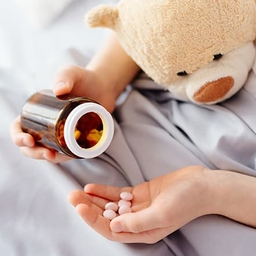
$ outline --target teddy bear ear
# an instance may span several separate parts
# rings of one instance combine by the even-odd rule
[[[101,5],[94,8],[87,13],[86,13],[85,17],[85,21],[88,26],[93,27],[106,27],[112,29],[115,27],[115,24],[118,17],[118,9],[112,6],[105,5]]]

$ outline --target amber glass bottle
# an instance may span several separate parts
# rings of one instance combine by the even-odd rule
[[[64,96],[56,97],[51,90],[42,90],[32,95],[26,102],[23,107],[21,115],[21,124],[23,131],[31,134],[37,143],[48,148],[56,150],[65,154],[71,157],[80,158],[92,158],[97,156],[104,152],[112,141],[114,130],[114,126],[112,117],[106,109],[96,102],[90,99],[82,97],[73,97],[65,95]]]

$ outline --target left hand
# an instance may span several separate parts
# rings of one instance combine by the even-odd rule
[[[89,184],[85,186],[84,191],[76,191],[72,192],[69,198],[70,202],[75,206],[78,213],[89,226],[108,239],[125,243],[155,243],[181,227],[192,220],[198,217],[214,211],[213,195],[211,193],[211,181],[207,176],[211,171],[202,167],[194,166],[187,167],[133,187],[120,188],[95,184]],[[132,193],[134,197],[132,201],[132,213],[128,213],[117,217],[111,221],[102,216],[105,204],[110,201],[119,202],[121,191],[128,191]]]

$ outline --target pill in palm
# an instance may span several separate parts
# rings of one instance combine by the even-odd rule
[[[124,200],[129,201],[133,199],[133,195],[129,192],[121,192],[120,194],[120,198]]]
[[[119,208],[118,212],[119,214],[120,215],[128,213],[131,213],[131,208],[129,206],[125,205],[124,205],[120,207]]]
[[[118,205],[117,204],[113,202],[110,202],[105,205],[105,210],[113,210],[115,213],[118,209]]]
[[[131,203],[132,202],[121,199],[118,203],[118,205],[119,207],[124,206],[126,206],[131,207]]]
[[[103,213],[103,216],[108,219],[110,220],[114,219],[117,215],[115,211],[108,209],[109,210],[105,210]]]
[[[129,192],[121,192],[120,195],[120,199],[117,203],[115,202],[108,202],[105,206],[105,211],[103,212],[103,216],[108,219],[111,220],[118,216],[118,214],[121,215],[126,213],[130,213],[132,212],[131,207],[132,204],[131,201],[133,199],[133,195]]]

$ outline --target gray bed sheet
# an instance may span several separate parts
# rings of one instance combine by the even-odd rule
[[[95,182],[120,186],[133,185],[188,165],[203,165],[213,168],[228,169],[255,176],[256,121],[253,117],[256,104],[255,83],[255,75],[252,71],[246,85],[236,96],[222,104],[211,106],[198,106],[174,99],[171,94],[155,84],[144,75],[138,78],[123,104],[118,107],[115,113],[115,136],[108,150],[98,158],[87,160],[73,160],[61,165],[53,165],[43,161],[34,160],[23,156],[10,140],[8,129],[11,121],[19,112],[26,95],[12,91],[1,90],[1,112],[4,117],[0,137],[1,144],[0,198],[1,211],[0,218],[0,255],[16,256],[53,255],[69,256],[88,255],[162,255],[208,256],[219,255],[255,255],[256,247],[256,230],[220,216],[207,216],[196,219],[156,244],[152,245],[138,244],[121,244],[109,241],[97,234],[80,219],[67,201],[68,194],[75,189],[81,189],[87,182]]]
[[[122,244],[109,241],[97,234],[81,220],[67,200],[69,193],[75,189],[82,189],[86,183],[93,182],[122,186],[133,185],[188,165],[201,165],[216,168],[232,170],[256,177],[255,157],[256,153],[256,121],[255,117],[256,97],[256,85],[255,69],[251,72],[244,88],[233,98],[221,104],[212,106],[198,106],[177,100],[169,93],[142,74],[133,84],[133,89],[123,103],[119,105],[115,113],[115,133],[113,141],[107,151],[99,157],[91,160],[73,160],[61,165],[55,165],[25,157],[12,142],[9,133],[10,122],[18,115],[23,104],[29,95],[35,90],[49,87],[52,76],[63,63],[84,65],[86,61],[84,55],[92,52],[89,45],[93,45],[95,32],[85,31],[81,20],[85,9],[86,1],[81,0],[76,2],[61,20],[45,30],[27,29],[25,18],[19,15],[21,10],[13,8],[12,1],[3,2],[9,8],[0,8],[1,17],[14,17],[19,26],[18,30],[15,22],[5,23],[0,28],[0,32],[10,51],[4,52],[4,46],[0,51],[11,55],[0,57],[0,107],[1,111],[0,132],[0,255],[7,256],[75,256],[88,255],[92,256],[107,255],[142,256],[146,255],[167,256],[172,255],[183,256],[254,256],[256,251],[256,230],[220,216],[207,216],[196,219],[161,241],[153,245],[139,244]]]

